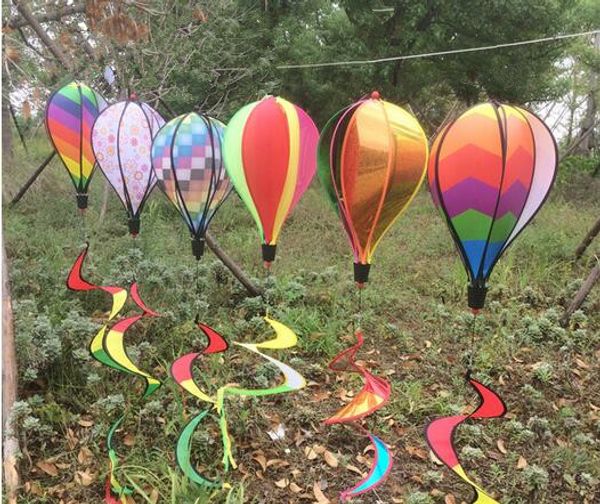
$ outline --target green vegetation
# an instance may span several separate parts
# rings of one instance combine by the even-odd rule
[[[106,218],[98,219],[104,185],[99,172],[95,178],[85,224],[91,245],[86,274],[94,283],[125,285],[137,276],[143,298],[163,316],[138,323],[128,334],[128,348],[134,360],[163,379],[165,384],[147,403],[140,399],[143,383],[93,362],[86,347],[109,308],[108,295],[68,292],[63,282],[84,238],[65,170],[55,161],[18,206],[4,211],[5,236],[14,298],[21,401],[15,406],[21,440],[25,503],[100,502],[99,487],[107,468],[104,439],[109,424],[125,409],[129,414],[115,442],[122,458],[121,477],[139,490],[135,502],[210,502],[295,501],[305,494],[312,499],[314,482],[327,483],[324,492],[330,499],[360,477],[346,466],[367,470],[368,460],[360,455],[367,442],[348,427],[323,428],[319,422],[341,405],[340,397],[360,387],[357,377],[335,376],[325,369],[329,358],[350,343],[358,299],[351,277],[351,258],[343,232],[316,181],[285,227],[271,278],[262,269],[258,239],[251,218],[235,195],[223,206],[211,229],[221,244],[268,292],[274,317],[296,330],[301,340],[296,350],[277,354],[304,374],[311,385],[300,393],[271,398],[228,401],[229,417],[239,469],[227,477],[233,489],[208,493],[185,481],[174,463],[174,442],[187,417],[204,406],[185,396],[167,375],[170,363],[182,353],[203,348],[203,338],[192,324],[195,310],[229,340],[250,341],[269,336],[260,316],[264,306],[260,298],[250,298],[209,251],[200,263],[201,295],[195,296],[195,263],[181,219],[160,193],[154,193],[143,216],[141,236],[135,241],[128,236],[124,214],[111,192]],[[505,419],[468,424],[458,429],[457,444],[467,472],[505,502],[540,502],[595,501],[600,491],[598,350],[600,343],[600,299],[596,290],[566,329],[557,320],[587,270],[586,261],[572,263],[573,249],[599,213],[599,180],[578,169],[574,159],[539,216],[499,263],[492,277],[487,310],[477,321],[474,363],[478,378],[492,385],[504,398],[510,411]],[[391,379],[394,389],[391,403],[368,423],[392,445],[396,461],[393,475],[376,494],[385,502],[440,502],[447,492],[466,500],[469,489],[448,471],[429,460],[422,431],[429,418],[458,412],[477,399],[462,378],[470,352],[471,315],[466,309],[466,278],[444,225],[424,189],[377,250],[369,286],[364,292],[362,322],[367,342],[361,359],[380,364],[374,371]],[[251,356],[234,350],[208,359],[198,374],[210,390],[228,381],[258,387],[278,380],[272,369]],[[220,439],[216,422],[207,420],[196,435],[193,454],[210,475],[220,475]],[[34,162],[17,149],[17,163],[4,172],[5,184],[16,184]],[[332,452],[341,464],[334,470],[320,457],[308,460],[304,449],[317,444]],[[282,422],[286,429],[285,439],[273,443],[266,432]],[[46,141],[42,137],[30,142],[31,151],[43,159]],[[302,488],[297,492],[275,485],[285,478]],[[274,462],[264,471],[258,461],[261,454]]]

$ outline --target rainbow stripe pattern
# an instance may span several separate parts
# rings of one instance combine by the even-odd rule
[[[459,460],[454,444],[455,432],[459,425],[470,419],[501,418],[506,412],[506,407],[503,401],[494,391],[467,375],[467,380],[477,393],[480,399],[480,403],[473,413],[466,415],[458,415],[434,419],[426,428],[426,439],[431,449],[437,458],[473,488],[475,494],[470,504],[497,504],[499,503],[468,477]]]
[[[45,114],[45,122],[48,135],[55,149],[68,172],[78,195],[86,195],[96,163],[91,143],[91,133],[93,124],[99,114],[106,106],[105,100],[95,91],[81,82],[73,81],[54,92],[50,97],[47,104]]]
[[[547,126],[531,112],[519,107],[490,102],[473,107],[444,127],[434,140],[428,168],[428,181],[434,203],[445,217],[466,269],[472,288],[483,290],[496,263],[506,249],[535,215],[544,202],[554,181],[558,159],[556,143]],[[477,307],[470,302],[471,308],[482,308],[483,298]]]
[[[279,97],[267,96],[261,100],[247,105],[240,109],[229,122],[224,138],[224,160],[226,169],[236,190],[256,222],[263,244],[263,258],[268,265],[274,259],[277,241],[286,218],[296,205],[310,184],[316,170],[316,149],[318,138],[318,131],[312,119],[299,107]]]

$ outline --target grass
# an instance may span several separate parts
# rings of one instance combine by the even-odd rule
[[[326,428],[319,423],[341,405],[340,394],[359,390],[356,377],[330,374],[325,367],[333,355],[350,344],[358,299],[352,280],[352,261],[344,235],[315,182],[285,226],[271,277],[266,277],[260,261],[260,244],[250,216],[234,196],[222,207],[211,228],[222,247],[268,290],[272,316],[293,328],[301,338],[297,349],[272,354],[297,368],[311,385],[295,395],[229,401],[228,413],[239,469],[226,475],[232,489],[208,492],[184,480],[174,461],[174,444],[187,417],[204,406],[185,396],[168,377],[169,364],[182,353],[201,349],[204,341],[192,324],[195,312],[232,341],[255,341],[269,334],[259,316],[264,308],[261,299],[249,299],[227,270],[208,251],[200,264],[200,293],[196,293],[194,260],[183,221],[157,190],[142,215],[142,233],[134,243],[128,236],[123,210],[111,192],[105,219],[98,217],[104,183],[99,172],[93,181],[85,228],[91,246],[87,275],[94,283],[123,285],[137,277],[143,299],[163,316],[137,324],[128,334],[128,349],[142,369],[152,369],[166,384],[147,402],[141,400],[142,383],[99,365],[87,356],[87,345],[110,306],[106,295],[71,293],[64,288],[65,277],[85,238],[67,175],[55,160],[18,206],[4,209],[4,228],[15,307],[21,401],[15,411],[21,431],[23,503],[101,502],[102,480],[106,471],[105,436],[108,425],[124,409],[130,413],[116,440],[122,464],[121,478],[138,489],[134,502],[194,503],[199,502],[296,502],[314,499],[312,487],[318,481],[330,500],[359,479],[346,465],[367,471],[366,440],[345,427]],[[598,215],[600,182],[571,168],[540,215],[496,266],[484,315],[477,321],[475,347],[470,345],[465,276],[442,220],[436,213],[424,189],[383,241],[376,253],[360,319],[367,340],[361,358],[393,383],[390,405],[368,419],[368,425],[392,446],[396,461],[391,478],[375,494],[383,502],[441,502],[451,492],[458,502],[469,499],[469,489],[450,472],[430,461],[422,433],[427,420],[459,411],[476,399],[462,377],[472,350],[476,377],[493,386],[508,403],[508,417],[460,427],[456,441],[467,472],[504,503],[594,501],[600,496],[600,387],[599,383],[600,297],[596,288],[568,328],[561,328],[557,320],[594,259],[589,253],[580,263],[572,262],[573,250]],[[251,354],[234,351],[209,358],[197,375],[209,388],[233,381],[248,386],[278,380],[272,370]],[[208,421],[194,438],[194,457],[209,475],[220,476],[220,439],[216,423]],[[15,166],[4,168],[4,191],[13,193],[48,150],[42,137],[31,140],[29,157],[17,148]],[[332,469],[319,457],[308,460],[303,449],[314,444],[323,445],[341,461]],[[273,443],[266,432],[281,422],[286,428],[286,438]],[[47,460],[58,470],[52,476],[35,464]],[[274,484],[286,478],[302,489],[298,492]],[[277,461],[263,471],[255,454]],[[81,471],[92,475],[88,484],[82,484]],[[528,462],[526,468],[516,468],[520,456]],[[497,441],[503,440],[507,453],[499,452]],[[374,502],[369,495],[355,502]]]

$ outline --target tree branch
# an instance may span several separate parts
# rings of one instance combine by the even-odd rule
[[[80,4],[67,7],[33,17],[38,24],[51,21],[57,21],[64,17],[85,12],[86,11],[86,7],[85,3]],[[23,27],[29,25],[30,22],[26,16],[19,16],[10,20],[6,23],[5,27],[14,29]]]
[[[71,70],[71,63],[67,58],[58,43],[50,37],[46,31],[41,25],[39,21],[33,15],[27,3],[23,0],[15,0],[15,6],[20,13],[28,22],[28,23],[40,39],[48,48],[53,55],[69,70]]]

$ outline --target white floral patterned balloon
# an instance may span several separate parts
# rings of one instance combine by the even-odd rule
[[[110,105],[97,118],[92,129],[92,145],[98,165],[126,208],[130,222],[130,229],[134,235],[139,227],[139,215],[148,196],[157,182],[152,168],[151,157],[152,140],[165,121],[152,107],[145,103],[132,100],[127,100]]]

